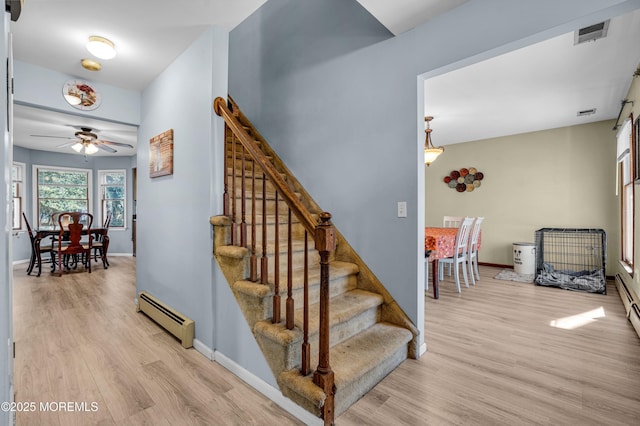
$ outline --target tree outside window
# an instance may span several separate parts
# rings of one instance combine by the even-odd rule
[[[52,227],[56,225],[52,219],[52,214],[57,212],[72,211],[89,212],[90,200],[90,191],[91,171],[81,169],[51,168],[40,166],[34,166],[37,189],[36,191],[37,197],[36,205],[37,211],[37,227]]]
[[[109,212],[111,213],[111,217],[110,228],[125,228],[126,224],[126,170],[101,170],[99,173],[102,223],[104,222]]]

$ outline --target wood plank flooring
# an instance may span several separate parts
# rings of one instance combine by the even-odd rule
[[[482,281],[458,295],[450,277],[441,282],[441,299],[433,300],[431,291],[425,295],[425,332],[429,351],[418,360],[407,361],[335,421],[341,425],[640,425],[640,341],[627,320],[615,287],[610,283],[606,297],[493,279],[500,269],[481,266]],[[87,412],[18,412],[18,425],[106,425],[119,424],[182,425],[193,424],[226,425],[283,425],[300,423],[215,362],[211,362],[192,349],[187,350],[145,316],[135,312],[135,258],[115,257],[108,271],[97,266],[90,275],[82,272],[56,277],[28,277],[24,271],[26,264],[14,267],[14,333],[17,355],[15,362],[16,401],[41,403],[63,401],[86,402]],[[91,403],[96,402],[99,409],[91,411]]]
[[[613,283],[608,284],[607,295],[588,294],[494,279],[500,268],[481,267],[481,281],[458,294],[452,279],[447,277],[440,287],[440,299],[434,300],[430,291],[425,297],[425,338],[429,351],[418,360],[407,360],[338,419],[340,425],[640,425],[640,340],[627,320],[618,294]]]
[[[183,349],[179,342],[141,313],[136,313],[133,302],[135,295],[135,258],[112,257],[110,269],[94,268],[91,274],[82,271],[57,277],[45,273],[40,277],[26,276],[26,264],[14,266],[14,338],[16,342],[15,377],[16,402],[36,402],[36,411],[17,413],[17,425],[191,425],[296,425],[301,423],[218,364],[210,361],[193,349]],[[48,411],[40,410],[40,403],[53,403],[72,402],[83,403],[76,412],[62,411],[58,405]]]

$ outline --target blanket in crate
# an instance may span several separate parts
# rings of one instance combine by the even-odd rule
[[[576,271],[578,272],[556,270],[550,263],[543,263],[542,268],[536,273],[535,283],[540,285],[553,286],[565,289],[582,291],[596,293],[606,293],[606,277],[603,269]]]

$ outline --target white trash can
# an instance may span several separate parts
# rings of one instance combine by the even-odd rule
[[[535,243],[521,242],[513,243],[513,255],[514,271],[521,275],[531,275],[535,274],[536,250]]]

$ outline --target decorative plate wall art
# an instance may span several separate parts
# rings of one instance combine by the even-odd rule
[[[68,103],[75,108],[86,111],[94,110],[100,106],[102,100],[100,95],[90,84],[90,83],[84,80],[68,80],[63,87],[63,96]]]
[[[471,192],[480,187],[481,183],[484,178],[484,174],[476,169],[475,167],[469,167],[451,171],[449,175],[444,177],[443,181],[451,188],[456,190],[458,192]]]

